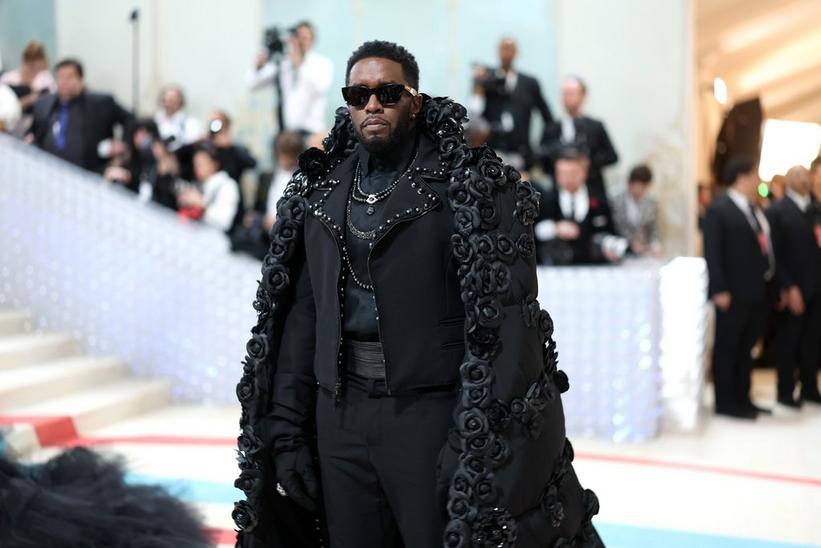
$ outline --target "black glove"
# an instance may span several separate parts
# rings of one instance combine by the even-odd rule
[[[318,497],[318,485],[314,470],[314,465],[311,450],[304,445],[277,454],[274,458],[277,481],[285,491],[288,497],[292,498],[299,505],[312,512],[316,512],[316,501]]]

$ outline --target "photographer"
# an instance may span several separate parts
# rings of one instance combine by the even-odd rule
[[[513,63],[517,53],[517,43],[511,38],[503,38],[499,45],[500,67],[494,70],[480,65],[474,65],[474,80],[473,93],[469,106],[473,117],[480,116],[486,120],[490,126],[490,134],[488,142],[505,160],[518,169],[528,169],[532,163],[532,150],[530,144],[530,125],[533,110],[537,110],[541,116],[545,126],[551,124],[553,119],[549,108],[543,96],[537,80],[514,69]]]
[[[147,117],[135,122],[127,151],[124,155],[114,160],[104,173],[105,179],[119,183],[139,195],[141,201],[151,201],[176,210],[176,196],[175,189],[178,183],[179,167],[175,156],[167,148],[166,144],[161,140],[156,123]]]
[[[313,26],[307,22],[301,22],[289,31],[285,41],[281,39],[277,29],[270,29],[266,34],[266,44],[268,51],[259,54],[256,63],[256,69],[250,73],[248,80],[250,89],[255,90],[274,83],[279,91],[278,131],[296,131],[308,135],[324,132],[327,102],[326,96],[332,80],[333,66],[330,60],[316,53],[312,49],[315,37]]]
[[[181,147],[195,142],[203,136],[204,130],[202,123],[185,112],[185,96],[181,87],[173,84],[164,87],[159,96],[159,101],[160,110],[155,114],[154,118],[161,137],[167,144],[170,150],[175,151]]]

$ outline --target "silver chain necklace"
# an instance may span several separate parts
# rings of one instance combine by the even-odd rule
[[[362,190],[361,185],[361,169],[359,164],[357,164],[354,179],[354,192],[352,193],[353,199],[359,202],[369,204],[366,211],[368,215],[372,215],[375,211],[374,204],[388,197],[398,185],[401,179],[410,171],[418,156],[419,151],[418,146],[413,157],[405,171],[386,188],[381,191],[374,193],[367,193]]]

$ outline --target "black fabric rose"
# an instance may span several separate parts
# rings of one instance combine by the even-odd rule
[[[252,425],[248,425],[243,428],[242,432],[238,438],[238,449],[247,455],[253,455],[262,449],[263,445],[260,439],[255,434]]]
[[[492,465],[495,468],[499,468],[507,462],[511,454],[509,446],[506,440],[496,435],[493,440],[488,455]]]
[[[488,234],[482,234],[477,237],[470,240],[475,244],[477,252],[487,261],[491,261],[495,260],[497,256],[495,242],[494,238]]]
[[[244,470],[254,468],[250,460],[241,452],[237,451],[236,458],[240,470]]]
[[[243,362],[243,375],[253,375],[262,367],[263,361],[250,358],[246,357],[246,358]]]
[[[323,141],[323,148],[330,158],[337,159],[347,155],[352,152],[356,144],[356,139],[355,134],[348,109],[345,107],[338,107],[335,112],[335,119],[334,126],[327,137]]]
[[[486,202],[491,202],[493,197],[494,185],[493,181],[481,176],[481,174],[475,171],[471,171],[471,174],[467,182],[467,185],[470,192],[476,199]]]
[[[489,329],[496,329],[501,326],[504,316],[502,309],[497,299],[490,296],[481,297],[476,307],[479,326]]]
[[[447,194],[450,205],[454,210],[460,207],[472,205],[475,200],[468,190],[465,182],[454,178],[452,178],[447,189]]]
[[[457,471],[452,478],[449,492],[466,497],[470,496],[472,489],[472,479],[462,472]]]
[[[481,175],[493,185],[501,188],[506,183],[504,170],[502,162],[494,158],[487,158],[485,157],[480,160],[477,167]]]
[[[445,530],[444,537],[444,546],[447,548],[469,548],[468,544],[470,537],[470,529],[463,519],[456,519],[449,522]]]
[[[543,512],[548,518],[552,527],[554,528],[558,528],[565,517],[564,507],[559,498],[559,493],[557,487],[554,485],[550,485],[546,490],[543,496],[540,504]]]
[[[516,246],[521,257],[526,260],[531,258],[534,254],[535,250],[534,240],[530,233],[527,232],[520,235],[516,242]]]
[[[597,515],[600,509],[598,497],[593,491],[589,489],[584,489],[583,500],[585,518],[588,522],[594,515]]]
[[[493,435],[489,433],[477,434],[467,439],[462,439],[462,450],[467,453],[471,453],[475,455],[485,455],[489,452],[493,442]]]
[[[472,407],[485,408],[490,404],[491,398],[491,390],[487,387],[474,387],[463,389],[461,400],[462,406],[467,407]]]
[[[296,241],[299,231],[298,226],[295,222],[288,219],[281,219],[274,231],[276,236],[284,245],[289,245]]]
[[[467,333],[468,350],[477,357],[489,360],[493,359],[499,350],[498,339],[498,334],[495,330],[479,327]]]
[[[539,314],[538,323],[540,329],[543,335],[544,339],[550,338],[553,334],[554,329],[554,325],[551,317],[546,310],[540,310]]]
[[[448,136],[455,135],[461,133],[462,127],[460,123],[452,117],[449,117],[439,122],[436,126],[436,135],[441,138]]]
[[[515,215],[523,225],[528,226],[532,224],[538,216],[539,210],[540,195],[528,181],[522,181],[516,185],[516,206]]]
[[[504,166],[505,177],[508,183],[515,185],[521,181],[521,175],[518,170],[513,167],[509,165]]]
[[[268,353],[268,339],[266,335],[261,333],[254,333],[247,343],[246,346],[246,350],[248,357],[254,360],[264,360]]]
[[[489,470],[483,458],[473,455],[465,456],[459,466],[459,471],[463,473],[468,477],[471,484],[472,485],[481,478],[488,474]]]
[[[269,251],[265,258],[265,262],[263,264],[263,269],[272,268],[275,264],[280,263],[280,264],[286,261],[291,251],[291,247],[280,240],[277,234],[273,234],[271,242],[269,247]]]
[[[473,258],[475,251],[475,245],[470,241],[459,234],[455,234],[451,236],[451,243],[454,257],[458,263],[463,264],[469,263]]]
[[[537,412],[541,412],[546,407],[547,399],[543,388],[541,382],[544,376],[540,375],[539,381],[532,383],[527,392],[525,398],[530,408]]]
[[[457,419],[457,427],[461,436],[469,438],[472,438],[489,432],[489,426],[486,415],[479,409],[471,408],[460,413]]]
[[[508,405],[504,402],[500,400],[494,400],[485,411],[492,431],[499,433],[504,432],[508,427],[510,423],[510,411]]]
[[[505,265],[498,261],[493,263],[491,268],[492,282],[494,289],[497,294],[504,294],[508,292],[512,283],[510,269]]]
[[[528,407],[527,403],[524,399],[520,398],[516,398],[511,401],[510,406],[510,412],[512,417],[517,420],[522,421],[528,412]]]
[[[506,263],[510,264],[514,262],[516,258],[516,245],[510,237],[503,233],[499,232],[494,234],[495,240],[495,244],[496,252],[499,258]]]
[[[258,522],[257,516],[252,506],[245,501],[240,501],[234,503],[234,508],[232,512],[232,518],[239,531],[249,532],[254,529]]]
[[[459,496],[454,496],[449,499],[447,506],[448,513],[453,518],[463,520],[470,522],[474,520],[477,513],[475,506],[471,504],[467,497]]]
[[[267,289],[274,294],[280,294],[286,290],[290,282],[289,276],[286,268],[281,264],[277,264],[263,273],[263,281],[265,284]]]
[[[244,492],[249,497],[256,495],[261,487],[262,481],[261,473],[258,469],[247,468],[242,471],[239,477],[235,480],[234,485],[236,488]]]
[[[498,227],[499,223],[499,211],[492,202],[482,202],[478,204],[480,221],[480,227],[484,230],[490,231]]]
[[[493,481],[493,475],[489,473],[489,475],[476,482],[473,489],[473,493],[475,494],[475,498],[482,504],[489,504],[495,501],[498,495],[497,489],[495,487]]]
[[[560,393],[566,393],[569,389],[569,380],[565,372],[561,370],[556,370],[553,374],[553,380]]]
[[[461,207],[455,208],[454,219],[456,229],[458,233],[465,237],[467,237],[475,230],[479,227],[480,223],[479,213],[473,208],[468,206],[463,206]]]
[[[325,153],[316,147],[312,147],[302,153],[299,157],[299,169],[308,179],[312,183],[318,181],[325,176],[328,170],[328,162]]]
[[[236,387],[236,393],[238,398],[241,403],[246,404],[250,403],[255,398],[257,393],[256,391],[255,380],[252,376],[244,375],[238,383]]]
[[[283,219],[288,219],[296,223],[301,224],[304,222],[307,211],[307,205],[305,199],[299,195],[294,195],[289,198],[280,201],[277,205],[277,217]]]
[[[539,316],[541,310],[538,302],[532,294],[530,293],[522,303],[522,313],[523,321],[526,327],[533,327],[538,322]]]

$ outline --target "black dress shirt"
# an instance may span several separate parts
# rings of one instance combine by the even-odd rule
[[[346,278],[343,315],[343,330],[350,339],[379,341],[377,311],[374,293],[358,286],[349,274]],[[359,151],[360,187],[364,193],[378,193],[389,187],[407,168],[417,144],[414,139],[402,145],[403,151],[397,156],[403,159],[395,165],[377,164],[360,145]],[[345,239],[349,259],[358,279],[365,284],[372,285],[368,269],[368,257],[373,240],[367,240],[356,237],[346,226]],[[366,232],[375,229],[384,222],[384,205],[391,197],[387,197],[373,204],[374,214],[368,214],[369,205],[352,199],[350,219],[358,231]],[[398,184],[409,184],[405,181]],[[356,184],[354,180],[353,191]]]

